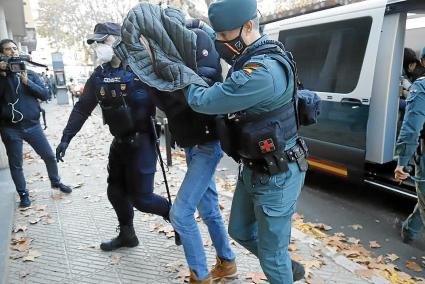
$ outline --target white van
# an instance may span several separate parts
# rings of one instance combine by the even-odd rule
[[[264,33],[271,35],[272,39],[281,41],[294,55],[300,78],[305,88],[316,91],[322,100],[322,109],[318,124],[300,129],[301,135],[305,137],[310,149],[309,165],[311,169],[319,170],[357,181],[361,180],[409,196],[415,196],[413,183],[398,185],[393,178],[396,161],[394,150],[396,139],[401,72],[404,46],[418,50],[425,46],[425,21],[413,24],[406,30],[408,14],[415,20],[425,16],[425,0],[369,0],[363,2],[337,7],[265,24]]]

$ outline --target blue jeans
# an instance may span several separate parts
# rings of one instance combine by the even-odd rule
[[[248,168],[244,167],[239,178],[233,200],[231,211],[229,226],[229,232],[230,236],[252,253],[258,257],[261,266],[270,283],[273,284],[292,283],[293,281],[291,262],[288,252],[288,246],[290,241],[291,231],[291,218],[295,211],[296,207],[296,202],[304,182],[305,173],[299,171],[297,163],[290,163],[288,171],[270,177],[266,175],[261,175],[253,178],[252,171]]]
[[[185,177],[170,212],[171,223],[180,236],[189,268],[196,273],[198,279],[205,279],[208,275],[208,267],[202,239],[194,214],[197,208],[202,219],[208,227],[209,233],[217,254],[221,258],[227,260],[234,260],[235,256],[231,249],[228,237],[220,211],[218,201],[218,196],[214,179],[215,170],[219,162],[223,155],[218,141],[207,143],[189,148],[185,148],[186,160],[188,167]]]
[[[42,129],[40,123],[26,128],[22,128],[0,127],[0,134],[6,149],[11,175],[16,187],[18,194],[22,195],[27,193],[25,178],[23,172],[23,141],[26,141],[45,162],[49,178],[53,186],[61,182],[58,173],[57,163],[53,152]]]
[[[416,182],[416,190],[418,198],[418,202],[415,207],[413,213],[404,221],[403,226],[408,232],[409,235],[412,239],[416,239],[419,233],[424,229],[425,219],[425,182]],[[415,175],[421,179],[425,179],[425,155],[420,155],[422,156],[416,157],[416,171]]]

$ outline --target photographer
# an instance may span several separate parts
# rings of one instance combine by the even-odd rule
[[[18,193],[21,199],[20,207],[28,207],[31,203],[27,189],[22,167],[23,163],[23,141],[29,143],[37,153],[44,161],[46,165],[52,188],[58,189],[65,193],[70,193],[72,190],[67,186],[61,183],[59,178],[57,165],[54,154],[42,130],[39,122],[40,114],[40,106],[38,100],[46,101],[49,95],[49,91],[36,73],[25,69],[24,61],[16,63],[20,68],[11,65],[9,59],[5,59],[0,62],[0,134],[6,148],[12,178],[15,184]],[[0,54],[3,58],[19,58],[19,51],[15,42],[10,39],[5,39],[0,41]]]

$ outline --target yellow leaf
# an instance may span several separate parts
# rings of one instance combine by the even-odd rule
[[[416,272],[422,272],[423,270],[417,263],[412,261],[408,261],[406,264],[406,266],[407,268]]]

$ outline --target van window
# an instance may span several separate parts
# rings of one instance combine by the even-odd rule
[[[340,93],[344,94],[352,92],[357,85],[360,74],[370,32],[372,21],[372,17],[365,17],[299,28],[290,30],[284,30],[279,33],[279,39],[285,46],[287,50],[292,52],[295,58],[297,65],[300,79],[305,88],[321,92]]]

